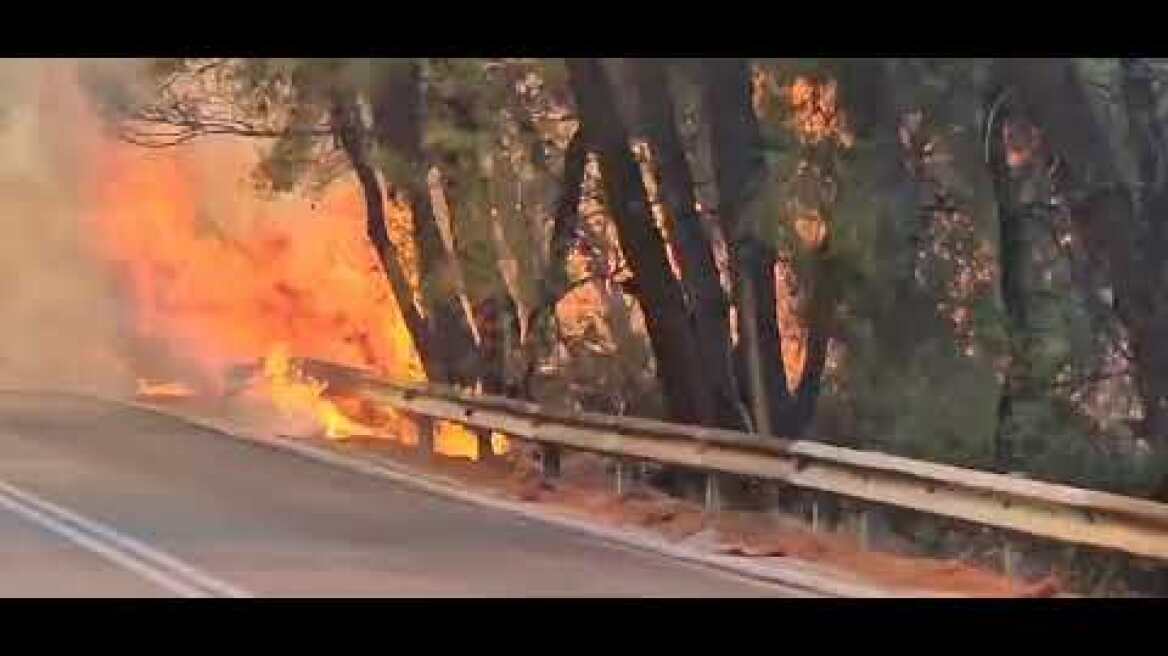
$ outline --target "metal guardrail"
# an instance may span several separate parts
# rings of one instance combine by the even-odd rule
[[[399,410],[428,421],[420,422],[425,432],[433,420],[443,420],[539,443],[549,448],[593,452],[624,460],[646,460],[723,474],[761,478],[841,496],[1024,533],[1058,541],[1116,550],[1158,560],[1168,560],[1168,504],[1113,494],[813,442],[760,437],[742,432],[684,425],[646,419],[554,410],[514,399],[484,395],[472,395],[440,385],[411,386],[389,383],[352,369],[314,361],[300,361],[306,372],[339,388],[356,389]],[[431,444],[424,434],[420,444]]]

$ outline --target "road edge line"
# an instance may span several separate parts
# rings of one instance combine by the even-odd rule
[[[48,394],[106,403],[174,420],[242,443],[300,456],[304,459],[380,478],[447,498],[541,522],[586,535],[613,545],[645,551],[698,567],[773,585],[785,586],[811,596],[873,598],[964,598],[964,595],[928,590],[893,590],[863,583],[850,583],[840,579],[840,575],[816,564],[791,558],[784,558],[784,563],[807,570],[820,570],[813,573],[782,571],[730,556],[710,553],[671,543],[660,537],[624,529],[605,526],[469,489],[459,481],[414,469],[395,461],[368,454],[358,456],[340,453],[285,437],[252,435],[249,431],[204,417],[175,411],[136,401],[86,392],[46,389],[0,389],[0,393],[31,394]]]
[[[816,595],[837,597],[884,598],[961,597],[932,591],[896,591],[869,585],[844,582],[831,573],[782,572],[730,556],[709,553],[671,543],[663,538],[602,525],[544,510],[489,494],[470,490],[455,480],[416,470],[397,462],[366,454],[359,456],[345,454],[284,437],[263,437],[251,435],[237,427],[223,425],[205,418],[177,413],[146,404],[118,399],[100,398],[101,400],[172,419],[242,442],[297,455],[309,460],[389,480],[434,494],[553,525],[621,546],[643,550],[696,566],[717,570],[764,583],[785,586]],[[822,570],[822,566],[786,557],[785,562],[801,568]]]
[[[206,598],[212,596],[205,590],[178,577],[153,563],[86,532],[84,526],[71,525],[64,519],[56,517],[24,499],[11,493],[14,486],[4,481],[0,481],[0,505],[18,517],[34,524],[53,535],[66,540],[88,552],[116,565],[129,572],[169,592],[185,598]]]

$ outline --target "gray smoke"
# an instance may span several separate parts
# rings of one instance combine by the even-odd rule
[[[107,272],[88,252],[83,220],[81,184],[84,175],[100,174],[87,169],[87,151],[96,141],[98,123],[91,116],[77,82],[77,63],[59,60],[0,60],[0,229],[0,386],[7,388],[63,388],[114,393],[132,389],[134,381],[123,360],[124,316]]]

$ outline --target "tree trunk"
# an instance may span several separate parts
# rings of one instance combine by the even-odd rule
[[[422,298],[432,342],[432,355],[444,363],[444,373],[437,381],[467,385],[473,384],[482,369],[467,316],[460,304],[455,288],[453,254],[449,253],[443,243],[434,212],[428,178],[429,168],[422,145],[422,92],[419,67],[416,61],[404,60],[390,66],[381,80],[372,99],[373,135],[378,146],[401,163],[403,172],[393,182],[399,186],[394,193],[405,198],[411,209],[415,239],[419,253],[419,276]]]
[[[430,202],[442,242],[444,252],[450,267],[452,283],[468,327],[476,344],[482,341],[475,323],[473,305],[468,294],[464,270],[458,258],[455,239],[453,210],[446,196],[446,189],[444,177],[438,169],[431,169],[428,175]]]
[[[1115,313],[1126,328],[1133,356],[1136,383],[1144,409],[1143,432],[1160,455],[1168,454],[1168,373],[1168,349],[1160,345],[1168,331],[1168,302],[1161,282],[1168,273],[1168,251],[1164,233],[1164,218],[1168,203],[1168,182],[1164,173],[1166,159],[1159,122],[1152,111],[1154,98],[1151,82],[1138,63],[1127,60],[1121,61],[1122,101],[1128,120],[1128,132],[1137,165],[1137,188],[1133,190],[1123,179],[1116,154],[1102,122],[1093,111],[1072,60],[1005,60],[1001,65],[1028,116],[1043,129],[1045,137],[1060,154],[1059,184],[1069,192],[1071,217],[1080,244],[1087,248],[1092,260],[1102,266],[1113,287]]]
[[[1014,402],[1025,395],[1027,382],[1030,377],[1028,354],[1030,338],[1025,301],[1024,260],[1026,256],[1021,211],[1016,201],[1007,160],[1007,145],[1004,131],[1010,115],[1010,106],[999,93],[988,99],[987,108],[988,119],[985,138],[988,145],[987,164],[993,188],[999,229],[999,245],[1000,292],[1007,319],[1008,356],[1000,393],[993,444],[993,456],[996,467],[1003,472],[1013,469],[1011,433],[1014,415]]]
[[[741,386],[753,410],[756,430],[761,433],[791,434],[795,429],[786,410],[790,400],[781,354],[781,337],[777,320],[777,300],[774,273],[776,254],[774,246],[763,241],[760,233],[758,200],[767,168],[762,156],[761,139],[751,97],[750,68],[746,60],[721,60],[705,64],[707,109],[711,126],[711,143],[719,201],[718,211],[725,234],[730,241],[731,268],[738,308],[739,345],[737,349]]]
[[[1132,193],[1135,216],[1135,230],[1130,241],[1142,291],[1134,306],[1129,302],[1125,308],[1139,328],[1133,332],[1133,350],[1139,363],[1136,379],[1144,407],[1144,431],[1157,445],[1162,453],[1168,452],[1168,347],[1164,344],[1168,331],[1168,295],[1162,285],[1168,273],[1168,148],[1157,111],[1158,100],[1153,83],[1153,72],[1144,61],[1122,58],[1120,65],[1122,94],[1128,121],[1128,136],[1137,164],[1138,188]]]
[[[659,60],[637,60],[630,64],[636,84],[641,128],[649,142],[659,169],[661,195],[675,235],[683,286],[687,292],[694,319],[693,323],[702,363],[716,406],[718,424],[726,428],[745,429],[747,425],[740,411],[740,396],[734,374],[727,298],[720,282],[711,244],[698,212],[691,171],[678,131],[665,63]]]
[[[359,110],[353,98],[337,97],[332,108],[332,122],[335,133],[355,172],[361,187],[366,207],[366,232],[388,279],[401,315],[417,351],[427,379],[443,380],[445,376],[444,364],[434,357],[430,349],[431,342],[428,327],[416,308],[412,287],[402,267],[399,254],[388,233],[381,186],[373,166],[368,162],[365,140],[365,131],[360,122]]]
[[[807,345],[805,359],[800,380],[792,396],[789,412],[789,420],[793,436],[802,437],[811,426],[815,416],[816,405],[822,389],[822,381],[830,339],[827,317],[813,316],[808,319],[807,332]]]
[[[559,198],[553,211],[553,226],[550,243],[548,264],[538,286],[539,291],[537,305],[531,311],[527,319],[528,329],[522,345],[524,356],[524,371],[519,385],[521,394],[526,398],[532,398],[531,385],[538,362],[546,320],[554,316],[556,304],[568,288],[567,259],[579,222],[579,207],[582,193],[587,161],[587,151],[581,130],[577,129],[569,140],[564,157],[564,168]]]
[[[549,262],[542,295],[541,304],[553,302],[567,285],[567,260],[579,223],[579,208],[583,187],[587,162],[587,150],[581,129],[577,129],[569,140],[566,151],[560,196],[554,210]]]
[[[682,289],[672,274],[663,239],[654,222],[639,166],[632,155],[627,132],[614,101],[610,85],[599,62],[595,60],[568,60],[571,85],[577,101],[585,140],[599,156],[602,181],[608,208],[615,222],[621,246],[635,277],[635,292],[644,315],[671,418],[677,421],[707,425],[716,424],[716,413],[697,358],[692,355],[700,351],[690,328]]]

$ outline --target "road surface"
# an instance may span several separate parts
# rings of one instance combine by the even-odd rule
[[[794,596],[795,591],[609,543],[509,513],[438,497],[409,487],[219,435],[162,415],[97,401],[44,395],[0,393],[0,597],[147,597],[682,596]]]

